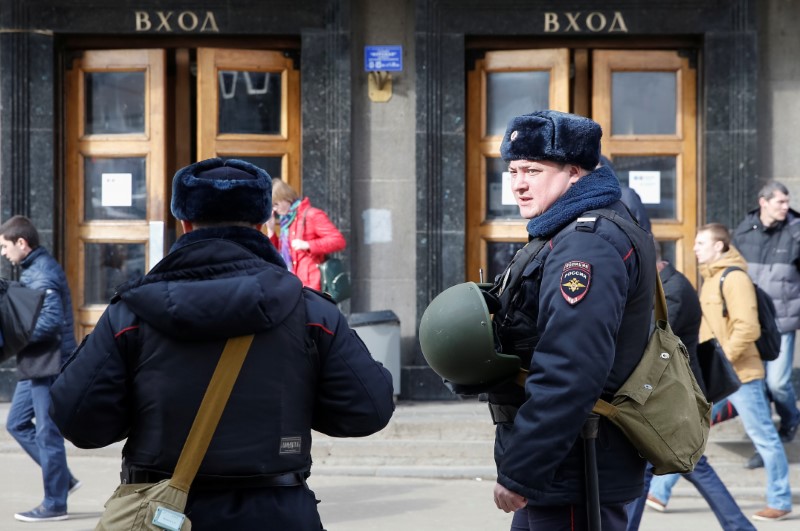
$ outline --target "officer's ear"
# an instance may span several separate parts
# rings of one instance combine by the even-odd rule
[[[575,184],[580,178],[589,173],[588,171],[584,169],[580,166],[576,164],[571,164],[567,163],[565,168],[568,172],[570,185]]]

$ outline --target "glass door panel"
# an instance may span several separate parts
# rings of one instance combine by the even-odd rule
[[[673,72],[620,72],[614,71],[611,76],[611,135],[675,135],[677,118],[677,74]]]
[[[99,134],[132,134],[145,132],[145,89],[146,71],[130,71],[128,72],[88,72],[84,73],[85,101],[84,133],[88,135]]]
[[[84,221],[115,220],[145,220],[147,215],[146,157],[90,157],[83,157],[84,165]]]
[[[677,182],[677,169],[678,159],[674,156],[615,156],[613,163],[614,169],[621,183],[638,192],[650,220],[663,219],[678,219]]]
[[[519,210],[510,193],[507,165],[500,157],[500,144],[508,123],[514,116],[543,109],[569,110],[569,50],[563,49],[486,52],[484,58],[477,60],[475,69],[468,73],[467,130],[467,179],[466,246],[467,280],[479,280],[479,271],[483,271],[485,281],[491,281],[495,274],[499,274],[516,251],[527,240],[526,221],[519,216]]]
[[[83,295],[84,303],[88,305],[106,305],[115,292],[117,287],[127,281],[137,278],[145,273],[147,269],[145,260],[146,252],[144,243],[135,244],[119,243],[86,243],[84,247],[84,290]]]

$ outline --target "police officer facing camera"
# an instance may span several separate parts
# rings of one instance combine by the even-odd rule
[[[586,529],[587,519],[582,428],[598,397],[609,400],[638,364],[648,340],[655,281],[655,250],[650,234],[636,226],[630,236],[607,217],[614,215],[633,221],[620,199],[620,184],[608,167],[597,167],[600,151],[601,128],[596,122],[580,116],[547,110],[512,118],[502,141],[501,155],[508,164],[513,195],[527,224],[529,241],[490,290],[499,303],[493,317],[498,352],[520,356],[523,368],[529,370],[523,387],[511,381],[491,387],[488,396],[496,428],[495,457],[498,477],[493,496],[497,507],[507,512],[515,511],[511,529],[551,530]],[[601,521],[604,531],[626,529],[625,504],[641,495],[645,463],[623,433],[601,416],[596,447]],[[606,217],[592,214],[595,209],[610,209]]]
[[[309,530],[322,528],[315,498],[305,482],[311,467],[311,429],[336,437],[367,436],[384,428],[394,411],[391,374],[372,358],[333,301],[312,290],[304,288],[260,229],[272,212],[272,180],[265,170],[242,161],[210,159],[180,169],[174,178],[171,210],[185,230],[166,257],[146,275],[122,285],[95,327],[64,368],[52,389],[52,416],[65,437],[81,448],[99,448],[127,438],[123,451],[122,479],[124,483],[153,483],[171,476],[224,345],[229,337],[254,334],[253,342],[188,496],[186,512],[194,530],[253,529]]]

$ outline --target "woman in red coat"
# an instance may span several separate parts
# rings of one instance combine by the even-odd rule
[[[274,178],[272,191],[274,216],[268,224],[268,236],[283,257],[288,269],[298,277],[304,285],[317,290],[321,289],[319,265],[326,259],[326,255],[343,250],[346,245],[344,237],[330,220],[325,212],[312,206],[308,197],[301,199],[296,191],[281,179]]]

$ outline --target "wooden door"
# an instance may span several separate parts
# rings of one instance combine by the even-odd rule
[[[86,51],[74,60],[66,76],[66,150],[67,202],[66,206],[67,252],[66,269],[76,311],[76,332],[79,338],[92,330],[118,284],[143,274],[163,257],[165,226],[168,211],[165,151],[165,51],[141,50]]]
[[[547,108],[569,112],[569,49],[534,50],[488,52],[468,74],[466,222],[466,262],[467,280],[479,281],[481,270],[485,281],[490,281],[503,270],[514,254],[526,241],[526,221],[520,217],[518,208],[511,194],[507,166],[500,157],[500,146],[507,124],[513,116]]]
[[[651,219],[652,229],[664,256],[693,281],[696,277],[696,265],[692,247],[698,216],[696,73],[688,58],[674,51],[630,50],[590,50],[574,49],[497,51],[486,53],[468,73],[467,99],[466,252],[466,280],[479,280],[479,270],[484,271],[484,279],[489,282],[501,271],[527,239],[526,220],[521,219],[505,175],[507,165],[499,158],[499,148],[508,120],[514,116],[548,108],[590,116],[603,128],[602,153],[611,159],[620,181],[638,192]]]
[[[301,193],[300,164],[300,110],[299,71],[294,68],[293,60],[281,52],[271,51],[200,48],[197,52],[198,76],[198,126],[197,151],[199,160],[216,156],[245,160],[265,169],[273,177],[282,178]]]
[[[698,220],[697,209],[698,202],[696,108],[696,70],[690,66],[689,59],[675,51],[635,51],[604,50],[593,52],[593,75],[592,116],[603,128],[603,153],[611,159],[620,181],[638,192],[651,219],[653,234],[659,242],[663,257],[668,259],[693,282],[697,277],[696,259],[692,250]]]

